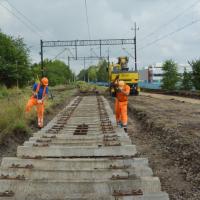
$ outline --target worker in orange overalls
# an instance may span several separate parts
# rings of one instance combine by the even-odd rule
[[[30,112],[33,106],[35,106],[37,107],[38,123],[38,128],[42,128],[43,126],[44,107],[44,100],[48,98],[48,79],[45,77],[43,77],[40,81],[40,83],[36,83],[33,85],[33,89],[32,93],[33,93],[26,106],[26,113]]]
[[[130,93],[130,86],[126,85],[124,81],[120,80],[117,80],[116,85],[116,90],[115,107],[115,111],[117,124],[123,127],[125,131],[126,133],[127,131],[128,116],[127,114],[128,96]]]

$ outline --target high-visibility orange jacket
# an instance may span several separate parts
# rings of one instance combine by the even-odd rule
[[[124,94],[121,92],[117,92],[116,94],[116,98],[119,100],[117,101],[123,102],[128,101],[128,96],[126,96],[129,95],[130,93],[130,86],[126,85],[123,87],[123,91],[127,94],[127,95]]]
[[[127,85],[126,85],[121,89],[128,95],[123,94],[122,92],[118,92],[116,93],[115,110],[116,119],[117,123],[121,122],[123,126],[127,126],[128,119],[127,110],[128,100],[128,96],[130,92],[130,87]]]

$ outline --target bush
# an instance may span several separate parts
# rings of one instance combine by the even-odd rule
[[[2,98],[7,97],[9,93],[7,88],[5,87],[7,86],[0,86],[0,98]]]
[[[16,120],[13,125],[12,128],[12,130],[11,131],[15,133],[26,133],[26,135],[29,131],[29,129],[25,121],[26,120],[20,119],[18,120]]]

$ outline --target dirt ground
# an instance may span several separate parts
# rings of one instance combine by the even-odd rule
[[[129,125],[128,132],[134,144],[136,144],[138,150],[142,157],[148,157],[151,168],[153,169],[154,175],[159,177],[161,181],[163,191],[168,192],[171,200],[200,200],[200,122],[200,107],[198,104],[186,103],[186,101],[173,98],[155,98],[148,95],[141,95],[143,96],[130,97],[129,106]]]
[[[144,92],[140,92],[140,95],[143,96],[147,96],[156,98],[160,99],[169,100],[176,100],[182,102],[190,103],[195,104],[200,104],[200,100],[198,99],[184,97],[176,96],[169,95],[157,94],[150,93]]]

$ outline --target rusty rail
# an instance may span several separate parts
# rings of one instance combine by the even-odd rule
[[[143,191],[140,189],[138,190],[124,191],[120,190],[116,191],[118,190],[114,190],[113,195],[113,196],[117,197],[124,196],[138,196],[143,195]]]

